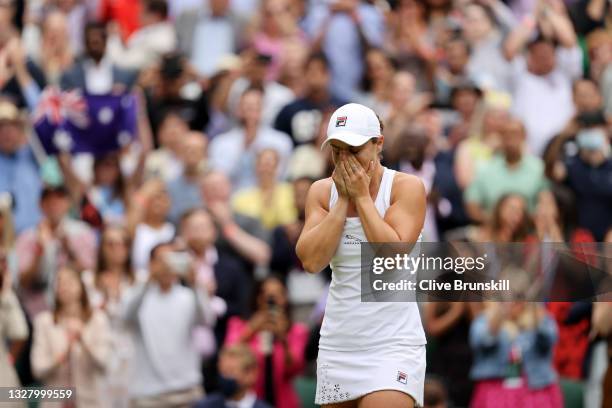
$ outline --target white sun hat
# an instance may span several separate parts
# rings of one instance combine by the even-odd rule
[[[352,146],[360,146],[366,143],[373,138],[378,138],[381,134],[380,122],[377,116],[373,110],[363,105],[355,103],[349,103],[337,109],[330,118],[327,131],[327,138],[322,145],[322,149],[332,140],[337,140]]]

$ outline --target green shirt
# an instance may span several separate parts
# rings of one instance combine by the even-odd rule
[[[540,158],[529,155],[524,155],[518,165],[512,168],[508,168],[504,156],[499,154],[493,157],[478,170],[475,178],[465,191],[464,200],[469,203],[477,203],[486,211],[490,211],[501,197],[509,193],[517,193],[525,198],[531,212],[535,209],[539,193],[549,187],[544,174],[544,165]]]

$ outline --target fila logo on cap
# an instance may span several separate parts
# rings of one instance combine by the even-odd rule
[[[342,127],[346,126],[347,118],[347,116],[338,116],[336,120],[336,127]]]

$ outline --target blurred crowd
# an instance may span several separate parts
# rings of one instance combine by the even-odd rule
[[[77,388],[76,399],[62,407],[305,407],[313,405],[314,364],[330,273],[306,274],[294,251],[303,223],[308,186],[333,170],[328,152],[320,149],[331,112],[348,101],[374,108],[384,124],[383,165],[421,178],[429,194],[423,241],[514,242],[565,243],[571,249],[585,243],[612,243],[612,10],[605,0],[0,0],[0,385],[69,386]],[[610,302],[571,302],[485,304],[431,301],[421,306],[428,342],[427,407],[569,406],[594,408],[612,403],[608,340],[612,323]],[[48,86],[90,95],[133,93],[137,102],[137,138],[116,152],[48,155],[38,141],[32,118]],[[598,266],[612,273],[609,251]]]

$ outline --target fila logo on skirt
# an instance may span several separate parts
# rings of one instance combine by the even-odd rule
[[[407,374],[403,372],[399,371],[398,370],[397,377],[397,381],[403,384],[407,384]]]

